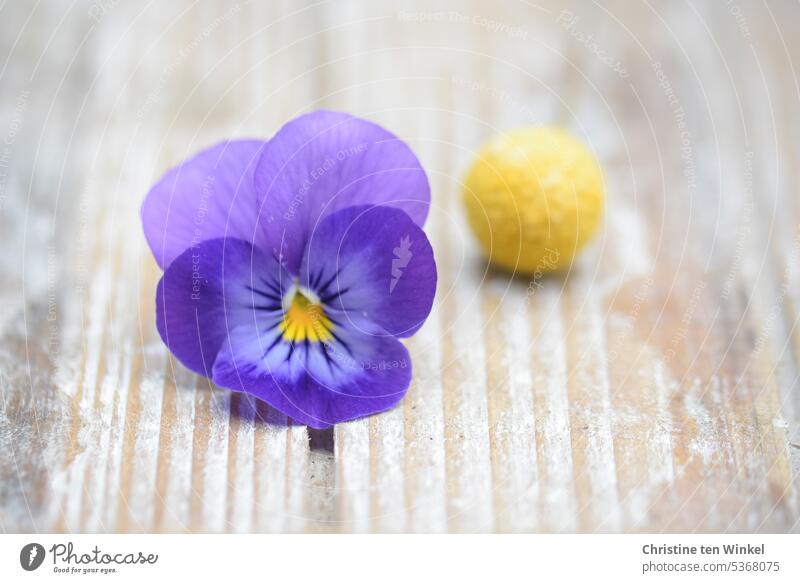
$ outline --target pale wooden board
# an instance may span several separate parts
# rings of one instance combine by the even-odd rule
[[[540,2],[446,3],[332,2],[9,2],[0,3],[0,237],[0,530],[5,531],[274,531],[786,532],[800,530],[800,388],[798,384],[800,286],[800,145],[800,6],[795,2]],[[154,290],[160,274],[142,238],[137,209],[148,187],[164,170],[204,146],[231,136],[269,136],[289,118],[319,106],[344,110],[378,121],[410,142],[430,174],[434,208],[426,228],[436,251],[441,280],[433,313],[421,332],[409,341],[415,379],[400,408],[311,435],[260,402],[216,388],[182,368],[165,350],[154,327]],[[465,224],[459,198],[463,174],[478,146],[491,135],[522,124],[562,124],[587,142],[605,168],[609,202],[602,234],[565,275],[531,281],[488,270]],[[563,9],[579,17],[570,26]]]

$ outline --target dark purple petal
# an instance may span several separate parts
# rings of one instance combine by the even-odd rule
[[[354,326],[337,323],[334,327],[335,338],[328,342],[309,342],[291,343],[282,340],[279,331],[248,325],[236,327],[219,353],[213,371],[213,381],[223,387],[252,394],[299,423],[316,428],[325,428],[337,423],[361,417],[389,409],[402,399],[411,381],[411,360],[404,346],[371,323],[363,321]]]
[[[397,337],[406,337],[415,333],[430,313],[436,288],[437,274],[432,248],[423,230],[402,211],[391,207],[359,206],[341,210],[325,218],[311,234],[304,256],[300,274],[302,283],[319,296],[323,304],[346,313],[346,317],[363,316],[376,323],[390,334]]]
[[[297,118],[283,126],[266,146],[255,171],[255,185],[260,205],[261,222],[271,249],[293,274],[298,269],[307,237],[320,218],[337,210],[355,205],[372,204],[387,204],[404,210],[416,224],[422,226],[427,215],[430,199],[430,190],[426,175],[415,155],[403,141],[374,123],[342,113],[318,111]]]
[[[281,299],[291,282],[273,257],[268,255],[246,242],[235,239],[213,239],[186,250],[171,263],[163,275],[157,289],[157,328],[163,340],[173,354],[187,367],[200,374],[211,376],[212,367],[219,351],[229,334],[235,327],[247,325],[264,329],[276,326],[282,319]]]
[[[141,213],[145,236],[158,264],[164,269],[189,247],[214,238],[229,237],[252,242],[262,235],[258,229],[258,203],[253,187],[253,172],[265,143],[254,139],[223,142],[203,151],[167,172],[149,192],[141,208]]]

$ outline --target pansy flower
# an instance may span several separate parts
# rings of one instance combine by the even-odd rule
[[[399,403],[409,386],[412,370],[409,353],[399,340],[418,331],[431,310],[437,279],[433,250],[422,228],[429,208],[430,190],[425,172],[407,144],[374,123],[342,113],[317,111],[288,122],[269,141],[241,140],[223,142],[200,153],[167,172],[148,193],[141,212],[146,239],[163,273],[156,292],[157,328],[166,346],[187,368],[211,378],[219,386],[252,394],[299,423],[319,428],[386,410]]]

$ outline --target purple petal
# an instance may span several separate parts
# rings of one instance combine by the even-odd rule
[[[427,215],[430,199],[430,190],[426,175],[415,155],[403,141],[374,123],[342,113],[318,111],[297,118],[283,126],[266,146],[255,171],[254,182],[259,199],[263,226],[272,252],[279,256],[292,273],[298,270],[307,237],[320,219],[334,211],[354,205],[373,204],[387,204],[404,210],[416,224],[422,226]]]
[[[433,251],[424,231],[402,211],[391,207],[359,206],[341,210],[325,218],[310,236],[300,272],[301,282],[318,295],[323,303],[336,310],[343,310],[349,319],[358,314],[376,323],[394,337],[407,337],[416,332],[430,313],[436,289],[437,275]]]
[[[244,325],[266,328],[274,325],[282,319],[281,299],[291,282],[273,257],[266,254],[246,242],[235,239],[213,239],[186,250],[171,263],[163,275],[157,289],[157,328],[164,342],[175,356],[188,368],[202,375],[211,376],[212,366],[230,330]]]
[[[167,172],[149,192],[141,208],[141,215],[146,238],[157,262],[163,269],[190,246],[215,238],[230,237],[253,242],[261,233],[257,231],[258,203],[253,187],[253,172],[265,143],[254,139],[223,142],[203,151]]]
[[[316,342],[291,343],[282,340],[279,330],[247,325],[237,327],[219,352],[213,371],[213,381],[223,387],[252,394],[299,423],[322,429],[337,423],[361,417],[389,409],[402,399],[411,381],[411,362],[408,352],[402,344],[369,322],[358,322],[359,326],[335,325],[335,339],[326,343]]]

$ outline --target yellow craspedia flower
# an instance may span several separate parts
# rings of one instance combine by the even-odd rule
[[[568,267],[576,255],[594,235],[600,223],[605,199],[602,174],[598,161],[584,145],[565,131],[550,127],[528,127],[494,137],[481,149],[467,174],[463,191],[463,198],[469,223],[491,263],[512,271],[531,273],[553,271]]]

